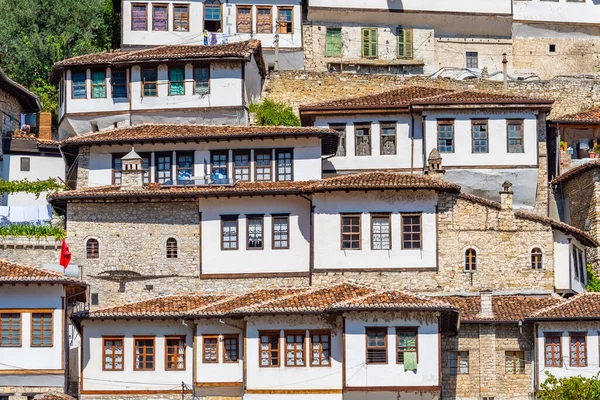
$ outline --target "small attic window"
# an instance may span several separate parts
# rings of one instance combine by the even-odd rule
[[[551,53],[555,53],[556,51],[556,44],[549,44],[549,52]]]

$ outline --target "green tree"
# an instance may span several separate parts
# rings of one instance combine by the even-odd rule
[[[589,378],[585,378],[581,376],[577,376],[566,378],[557,378],[546,371],[546,379],[540,386],[540,390],[537,394],[537,398],[541,400],[565,400],[569,399],[588,400],[600,400],[600,384],[599,375]]]
[[[266,98],[262,103],[250,105],[250,112],[256,112],[257,120],[257,125],[268,126],[300,126],[300,120],[293,112],[292,108],[282,103],[277,103]]]
[[[600,279],[596,277],[591,265],[592,264],[587,264],[586,268],[587,270],[587,281],[586,290],[589,292],[600,292]]]

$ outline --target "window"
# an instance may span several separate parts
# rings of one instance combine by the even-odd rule
[[[341,215],[341,250],[361,250],[361,216],[358,214],[354,214],[352,215]]]
[[[32,315],[31,328],[32,334],[31,341],[32,339],[31,346],[34,347],[51,347],[53,344],[53,317],[52,313],[33,313]]]
[[[238,335],[223,335],[223,358],[224,362],[229,363],[233,363],[238,362],[238,358],[239,358],[238,354],[239,342]]]
[[[561,338],[561,334],[546,333],[544,337],[545,347],[544,351],[545,357],[545,367],[562,367],[562,361]]]
[[[157,68],[146,68],[142,69],[143,91],[143,96],[148,97],[157,97]]]
[[[153,5],[152,10],[152,31],[168,31],[168,9],[167,5]]]
[[[233,151],[234,171],[234,179],[242,181],[250,181],[250,151]]]
[[[508,375],[520,375],[525,373],[525,362],[524,358],[525,356],[523,351],[505,351],[505,373]]]
[[[390,124],[384,123],[380,125],[381,133],[381,142],[380,155],[396,155],[396,128],[395,124]]]
[[[82,71],[78,72],[72,72],[72,99],[86,99],[87,96],[86,91],[86,71]]]
[[[402,235],[402,249],[422,249],[421,230],[421,214],[402,214],[401,217],[402,227],[401,225]]]
[[[237,30],[238,33],[252,33],[252,28],[253,24],[252,17],[252,6],[237,6],[236,8],[237,12],[237,16],[236,20]]]
[[[174,4],[173,9],[173,27],[174,31],[179,32],[189,31],[189,5]]]
[[[508,153],[524,153],[523,134],[523,121],[507,121],[508,139]]]
[[[466,351],[454,351],[449,353],[449,359],[450,375],[452,376],[469,374],[469,353]]]
[[[0,347],[17,347],[21,346],[21,313],[0,313],[0,332],[1,334]]]
[[[112,95],[113,98],[127,98],[127,86],[126,71],[116,71],[111,71]]]
[[[582,250],[578,249],[578,260],[580,271],[580,279],[583,284],[585,284],[587,280],[586,277],[587,274],[586,269],[586,265],[584,261],[584,254]]]
[[[99,257],[99,243],[97,239],[96,239],[91,238],[87,240],[86,245],[86,258],[89,259],[98,259]]]
[[[142,338],[134,338],[135,350],[134,366],[134,370],[154,370],[154,362],[155,358],[154,347],[154,337]]]
[[[172,157],[171,153],[156,153],[155,157],[156,165],[156,182],[161,183],[165,183],[168,181],[172,180],[172,160],[171,162]]]
[[[332,129],[337,131],[339,135],[339,144],[335,155],[338,156],[346,156],[346,124],[330,124],[328,129]]]
[[[288,34],[293,33],[293,8],[283,7],[278,7],[278,12],[279,34]]]
[[[391,250],[391,224],[390,220],[391,216],[390,214],[371,214],[371,250]]]
[[[216,183],[222,183],[227,181],[228,173],[227,174],[228,152],[226,151],[211,151],[211,179]]]
[[[342,57],[342,43],[341,28],[326,28],[326,57]]]
[[[478,67],[478,53],[476,52],[466,52],[466,68],[470,68],[477,69]]]
[[[282,216],[272,215],[273,227],[273,238],[272,249],[289,249],[289,216]]]
[[[272,7],[257,7],[257,33],[273,33],[272,24]]]
[[[92,77],[92,98],[106,98],[106,71],[92,71],[91,75]]]
[[[554,44],[549,44],[549,52],[553,53],[556,52],[556,45]]]
[[[178,244],[176,239],[174,238],[168,238],[166,242],[166,257],[169,258],[177,258],[178,256]]]
[[[310,366],[330,366],[330,350],[331,336],[330,332],[320,332],[316,331],[314,332],[310,331]]]
[[[448,121],[438,120],[438,151],[441,153],[450,153],[454,152],[454,133],[453,128],[454,126],[453,121]]]
[[[209,81],[210,75],[210,68],[206,66],[199,67],[194,67],[194,94],[201,95],[207,95],[210,91]]]
[[[190,180],[193,176],[194,162],[194,153],[188,153],[182,152],[177,154],[177,180],[180,181]]]
[[[29,172],[30,170],[30,157],[21,157],[20,160],[20,171],[25,172]]]
[[[238,215],[230,215],[228,216],[221,216],[221,225],[222,229],[221,240],[221,250],[238,250]]]
[[[398,57],[400,58],[413,59],[413,32],[411,28],[407,28],[397,27],[398,49]]]
[[[263,229],[264,225],[263,223],[264,219],[262,215],[258,216],[247,216],[246,220],[247,222],[247,250],[259,250],[263,249]]]
[[[260,367],[279,367],[279,332],[259,332],[260,341],[259,345],[260,355]]]
[[[99,294],[97,293],[91,293],[91,305],[99,305]]]
[[[367,156],[371,155],[371,148],[370,123],[367,125],[355,124],[355,134],[356,138],[355,151],[355,156]]]
[[[147,4],[132,4],[132,31],[143,31],[147,30]]]
[[[276,178],[277,181],[293,181],[293,158],[291,149],[280,149],[275,152],[277,166],[276,173],[277,173]]]
[[[218,344],[219,340],[218,336],[203,336],[203,363],[218,363]]]
[[[418,328],[396,328],[397,344],[397,363],[402,364],[409,361],[408,358],[413,356],[415,364],[418,360],[418,341],[417,336],[418,332]]]
[[[123,338],[121,337],[119,338],[103,338],[103,370],[122,371],[124,363],[123,360]]]
[[[534,269],[541,269],[543,265],[543,254],[541,250],[541,249],[536,247],[531,250],[531,268]]]
[[[369,58],[376,58],[378,55],[377,30],[378,29],[374,29],[364,28],[362,31],[362,57]]]
[[[477,254],[475,249],[471,248],[470,248],[465,251],[465,271],[475,271],[477,268]]]
[[[185,350],[186,348],[185,337],[175,336],[177,337],[165,337],[165,344],[166,348],[165,353],[166,357],[165,362],[165,370],[186,370]]]
[[[285,332],[285,339],[286,343],[285,352],[286,355],[285,360],[285,366],[298,366],[302,367],[305,366],[305,334],[298,332]]]
[[[204,7],[204,30],[211,32],[221,32],[221,4],[219,0],[206,0]]]
[[[573,266],[574,270],[574,277],[577,281],[578,280],[580,279],[579,274],[579,269],[577,253],[577,249],[574,247],[572,249]]]
[[[488,121],[472,121],[472,153],[488,153]]]
[[[272,163],[271,165],[272,157],[272,152],[269,148],[268,150],[255,150],[255,181],[272,181]]]
[[[570,366],[577,367],[583,367],[587,366],[586,338],[586,333],[570,333]]]
[[[366,345],[367,357],[366,364],[387,364],[387,328],[366,328]]]
[[[185,95],[185,70],[181,66],[177,68],[169,68],[169,96],[181,95]]]

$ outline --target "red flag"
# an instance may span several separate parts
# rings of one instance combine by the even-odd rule
[[[63,266],[65,270],[66,270],[70,262],[72,256],[69,250],[69,248],[65,240],[63,238],[61,251],[59,264]]]

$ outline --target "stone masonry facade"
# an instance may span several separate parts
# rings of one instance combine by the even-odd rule
[[[20,126],[20,116],[22,112],[22,108],[17,99],[0,89],[0,133],[3,134],[14,131],[16,129],[18,130]]]

